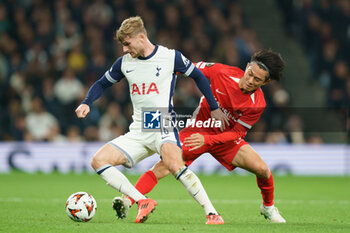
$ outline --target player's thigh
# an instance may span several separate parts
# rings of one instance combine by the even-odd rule
[[[260,156],[249,144],[246,144],[241,147],[240,148],[235,156],[232,161],[232,163],[235,167],[239,167],[243,169],[247,170],[255,174],[260,177],[264,178],[268,178],[270,175],[270,171],[267,165]]]
[[[203,154],[209,151],[209,147],[208,147],[205,145],[200,148],[199,148],[195,150],[190,151],[191,148],[189,147],[185,147],[183,144],[182,149],[182,157],[186,165],[189,166],[199,157]]]
[[[204,145],[201,147],[195,150],[190,151],[191,147],[186,147],[183,143],[186,138],[191,136],[195,132],[187,131],[185,129],[181,131],[179,135],[181,143],[182,143],[182,156],[184,161],[187,166],[190,166],[193,162],[195,160],[199,157],[204,153],[209,151],[210,149],[210,147],[206,145]]]
[[[114,147],[123,154],[126,159],[124,163],[121,164],[129,169],[142,160],[151,155],[155,152],[151,150],[145,145],[151,144],[153,143],[152,138],[146,136],[148,136],[141,133],[128,132],[128,133],[110,141],[111,142],[107,143]]]
[[[123,164],[127,161],[126,157],[123,155],[121,151],[109,144],[106,144],[100,148],[94,155],[92,159],[91,164],[94,169],[97,169],[102,166],[108,164],[110,164],[114,166],[118,165]]]

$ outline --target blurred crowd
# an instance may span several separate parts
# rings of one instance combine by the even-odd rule
[[[287,0],[283,1],[276,1],[283,12],[286,32],[300,43],[307,57],[310,64],[312,78],[320,83],[327,93],[327,101],[326,105],[330,107],[337,107],[342,109],[348,117],[347,122],[347,129],[350,133],[350,118],[349,114],[350,110],[350,0],[303,0],[299,1]]]
[[[7,0],[0,3],[0,141],[69,141],[73,142],[84,141],[106,141],[125,133],[131,120],[132,110],[127,82],[124,80],[108,89],[100,99],[95,102],[87,119],[82,120],[76,118],[74,111],[84,98],[90,86],[112,65],[116,58],[122,55],[121,47],[113,39],[115,31],[124,19],[130,16],[139,15],[143,18],[151,41],[180,51],[193,62],[203,61],[216,62],[237,66],[243,69],[253,53],[261,48],[255,32],[246,25],[239,1],[227,0],[214,1],[206,0],[131,0],[65,0],[55,1],[33,0]],[[278,119],[268,115],[256,125],[256,133],[247,136],[253,142],[285,143],[289,142],[298,143],[306,142],[302,132],[302,121],[296,116],[291,116],[287,121],[287,127],[293,128],[292,133],[286,134]],[[174,98],[175,106],[195,107],[201,94],[191,78],[178,78]],[[268,106],[287,106],[290,97],[280,82],[268,86],[264,89]],[[332,65],[340,63],[341,76],[339,80],[345,83],[344,72],[348,75],[346,59],[334,55]],[[332,37],[327,46],[333,46],[340,54],[340,38]],[[323,140],[316,136],[309,141],[319,143]],[[314,76],[321,77],[321,69],[317,69]],[[307,49],[315,45],[313,41],[308,41]],[[304,29],[311,33],[322,33],[316,30]],[[333,75],[333,68],[329,65],[329,75]],[[321,21],[321,17],[314,13],[313,17]],[[326,84],[333,88],[331,80]],[[331,32],[331,22],[327,23]],[[310,9],[302,8],[303,12]],[[322,19],[323,24],[328,21]],[[325,46],[322,40],[321,47]],[[335,87],[346,88],[340,85]]]

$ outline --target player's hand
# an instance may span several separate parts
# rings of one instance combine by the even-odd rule
[[[221,125],[220,129],[222,133],[225,129],[226,127],[226,123],[228,127],[230,125],[229,122],[229,118],[224,114],[220,108],[217,109],[212,111],[211,112],[211,117],[215,120],[221,121]]]
[[[86,104],[82,104],[80,105],[79,105],[75,111],[76,114],[78,118],[85,118],[90,111],[90,107]]]
[[[192,147],[189,151],[195,150],[203,146],[205,141],[204,136],[198,133],[194,133],[196,134],[192,134],[191,136],[184,139],[184,146],[188,147]]]

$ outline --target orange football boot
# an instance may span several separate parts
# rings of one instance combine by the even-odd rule
[[[222,215],[218,215],[211,213],[208,216],[207,214],[207,219],[206,224],[213,225],[217,225],[224,224],[224,221],[222,217],[220,216]]]
[[[157,205],[156,201],[155,201],[151,199],[147,198],[148,199],[142,199],[137,202],[138,206],[138,214],[135,221],[137,222],[135,223],[142,223],[146,221],[148,217],[148,215],[154,211],[156,205]]]

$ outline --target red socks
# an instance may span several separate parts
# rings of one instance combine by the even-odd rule
[[[144,195],[145,194],[149,193],[155,186],[158,182],[158,181],[154,173],[150,170],[146,171],[148,172],[143,173],[141,177],[140,177],[135,185],[135,187],[138,191]],[[128,197],[131,201],[132,205],[136,202],[135,201],[129,197]]]
[[[274,193],[274,183],[272,173],[268,179],[265,179],[257,177],[257,183],[259,188],[260,188],[263,200],[263,204],[266,206],[271,206],[273,205]]]

